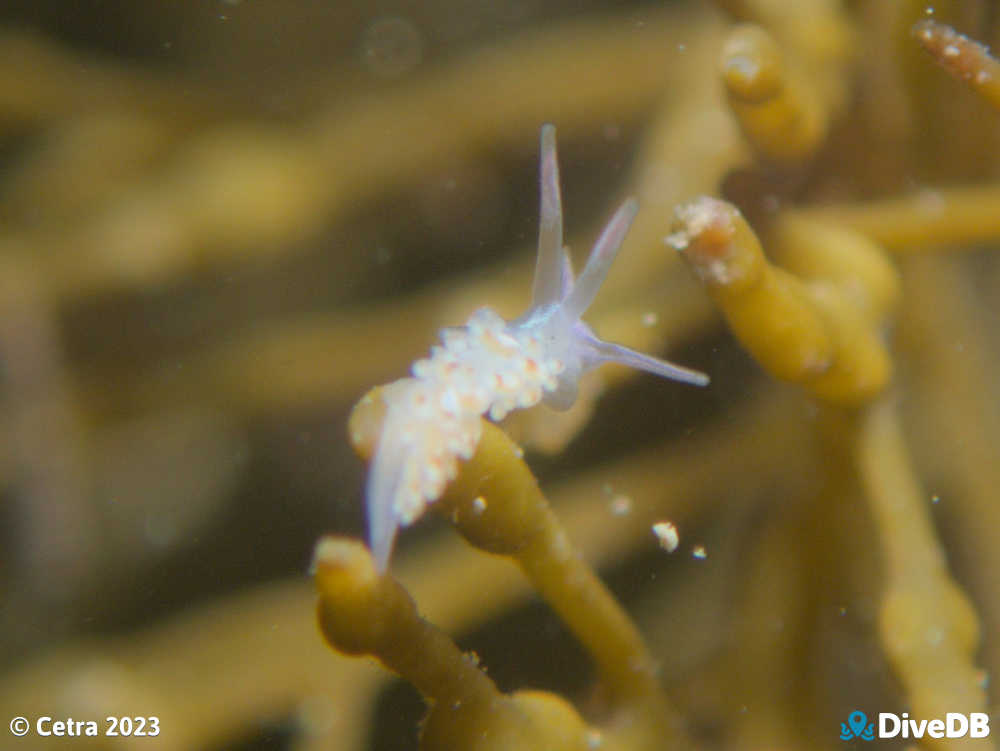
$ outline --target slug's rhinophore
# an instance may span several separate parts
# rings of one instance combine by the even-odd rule
[[[397,529],[415,521],[456,475],[459,460],[470,458],[478,445],[482,414],[498,421],[512,410],[542,403],[564,410],[574,403],[580,375],[604,362],[616,362],[672,379],[697,385],[708,384],[708,376],[599,339],[581,318],[603,282],[638,208],[636,199],[628,199],[615,214],[596,242],[583,272],[575,280],[562,237],[562,217],[554,126],[544,125],[541,134],[541,209],[539,242],[532,306],[524,315],[508,323],[487,307],[474,312],[465,327],[442,330],[442,344],[432,348],[430,357],[413,363],[412,377],[387,386],[383,391],[387,412],[370,469],[366,497],[370,544],[379,569],[385,571]]]

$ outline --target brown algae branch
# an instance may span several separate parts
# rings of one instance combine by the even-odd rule
[[[980,672],[973,661],[980,637],[977,615],[964,592],[949,574],[944,553],[929,512],[929,495],[921,488],[909,458],[895,402],[883,399],[863,414],[857,446],[857,461],[881,540],[886,569],[885,589],[879,616],[879,630],[882,643],[907,692],[913,717],[944,717],[947,712],[982,712],[987,704]],[[934,747],[978,747],[973,739],[947,740]]]
[[[792,211],[780,212],[767,231],[767,243],[774,261],[786,270],[805,280],[834,283],[850,299],[874,326],[878,327],[894,313],[902,297],[899,271],[880,245],[867,236],[847,227],[821,221]]]
[[[674,233],[668,237],[668,243],[681,253],[722,310],[735,335],[758,360],[779,379],[802,382],[825,372],[833,361],[834,343],[824,319],[807,300],[802,284],[788,273],[770,266],[764,258],[759,242],[737,209],[730,204],[711,198],[704,197],[676,209],[677,220]]]
[[[997,489],[1000,485],[1000,464],[996,460],[1000,431],[1000,414],[991,398],[998,362],[995,350],[989,344],[992,333],[991,310],[975,292],[979,280],[966,271],[957,257],[929,256],[908,262],[906,269],[907,292],[903,303],[900,346],[912,364],[915,377],[906,403],[915,413],[909,421],[914,442],[919,441],[919,463],[926,475],[949,488],[945,522],[953,539],[963,540],[960,549],[949,550],[949,560],[956,570],[971,572],[966,585],[977,606],[985,635],[981,660],[989,675],[1000,676],[1000,575],[1000,547],[996,543],[996,530],[1000,528],[1000,506],[997,502]],[[960,332],[961,351],[957,353],[956,332]]]
[[[754,148],[765,160],[784,166],[796,166],[804,163],[824,140],[828,118],[825,105],[816,88],[810,85],[800,71],[784,59],[777,43],[763,28],[753,25],[743,25],[732,30],[723,47],[720,68],[729,104],[745,135]]]
[[[350,654],[374,656],[416,686],[433,707],[421,730],[421,748],[511,751],[524,748],[543,748],[571,751],[593,748],[594,738],[604,741],[600,734],[586,726],[572,707],[557,696],[541,692],[522,692],[504,696],[480,668],[474,654],[463,654],[450,638],[418,615],[414,601],[402,586],[388,574],[379,574],[372,556],[361,542],[327,536],[317,544],[313,564],[319,597],[317,611],[320,627],[328,642],[339,651]]]
[[[452,521],[470,543],[488,552],[508,556],[518,563],[540,594],[556,611],[588,651],[609,689],[626,704],[641,706],[651,734],[665,741],[675,736],[679,721],[667,704],[656,675],[656,665],[638,629],[572,544],[522,457],[523,451],[498,427],[482,419],[482,434],[475,454],[461,464],[457,475],[433,506]],[[352,443],[361,457],[369,460],[383,428],[385,408],[380,389],[375,389],[355,406],[348,425]]]
[[[867,236],[889,251],[903,253],[944,247],[951,250],[960,250],[974,243],[1000,239],[1000,184],[972,187],[944,188],[927,188],[912,195],[853,204],[838,204],[813,208],[791,209],[786,213],[799,217],[814,219],[848,228]]]
[[[817,397],[836,404],[854,406],[864,403],[879,393],[890,379],[892,364],[879,333],[857,301],[857,296],[828,281],[806,281],[770,263],[765,257],[759,241],[736,207],[721,200],[704,197],[677,208],[674,231],[666,241],[680,251],[723,313],[735,336],[766,370],[779,379],[800,384]]]
[[[914,25],[912,33],[934,60],[952,75],[968,85],[994,108],[1000,111],[1000,61],[990,53],[989,48],[958,32],[950,26],[931,20],[924,20]]]
[[[850,71],[857,54],[857,36],[853,27],[855,23],[843,4],[821,0],[806,0],[794,3],[771,0],[715,0],[715,3],[741,24],[753,25],[765,31],[790,61],[789,69],[794,79],[811,91],[804,96],[821,105],[819,110],[833,116],[839,114],[850,99],[851,83]]]
[[[189,78],[184,80],[155,72],[152,66],[138,71],[130,67],[112,64],[96,56],[79,54],[38,34],[7,27],[0,32],[0,110],[4,115],[0,130],[5,135],[26,125],[46,125],[59,118],[77,118],[82,114],[130,109],[150,115],[173,129],[245,114],[250,109],[221,87],[210,89]]]
[[[351,655],[374,655],[393,671],[405,677],[427,698],[436,701],[469,703],[492,702],[498,699],[499,693],[492,681],[467,658],[447,636],[419,617],[414,602],[402,586],[391,577],[377,573],[372,557],[361,543],[326,536],[317,544],[313,562],[316,584],[320,597],[317,613],[321,629],[328,641],[340,652]]]
[[[791,4],[778,0],[715,0],[714,4],[738,22],[756,24],[768,30],[783,47],[793,51],[812,67],[819,69],[849,60],[853,52],[854,36],[850,14],[842,4],[825,0],[805,0]]]

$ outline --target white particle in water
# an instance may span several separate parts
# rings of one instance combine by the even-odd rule
[[[679,542],[679,536],[677,528],[671,521],[662,521],[653,524],[652,529],[653,533],[657,537],[660,547],[669,553],[677,549]]]

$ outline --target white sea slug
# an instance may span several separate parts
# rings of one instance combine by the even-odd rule
[[[498,421],[514,409],[530,407],[542,402],[558,409],[568,409],[575,401],[580,375],[604,362],[616,362],[686,383],[706,386],[708,376],[599,339],[581,318],[598,291],[639,207],[632,197],[619,208],[598,239],[582,273],[575,280],[563,239],[562,216],[554,126],[544,125],[541,132],[541,211],[538,253],[531,308],[520,317],[508,323],[487,307],[474,312],[465,326],[441,331],[442,344],[433,347],[429,357],[412,364],[412,378],[393,383],[383,391],[388,412],[372,460],[366,494],[370,545],[380,571],[386,569],[397,529],[413,523],[456,475],[459,461],[472,457],[480,438],[482,414]]]

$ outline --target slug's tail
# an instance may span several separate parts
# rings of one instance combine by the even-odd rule
[[[366,495],[366,505],[369,545],[379,573],[386,572],[400,522],[395,501],[403,481],[406,464],[405,448],[387,419],[379,439],[369,472]]]

